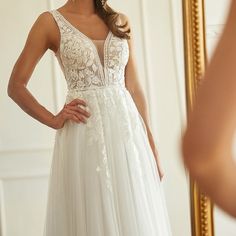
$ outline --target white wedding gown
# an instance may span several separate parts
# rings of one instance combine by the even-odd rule
[[[80,98],[86,101],[91,115],[87,120],[87,124],[67,121],[63,128],[56,131],[54,148],[49,185],[46,220],[44,230],[44,236],[170,236],[171,233],[162,184],[159,177],[153,153],[149,143],[144,123],[129,92],[125,87],[124,72],[129,56],[128,40],[117,37],[110,31],[102,45],[94,41],[81,32],[66,19],[57,9],[50,11],[58,25],[61,34],[60,47],[56,55],[68,85],[66,104],[76,98]],[[104,50],[98,50],[104,44]]]

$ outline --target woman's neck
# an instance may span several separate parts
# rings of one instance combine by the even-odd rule
[[[73,0],[68,0],[66,4],[64,6],[71,12],[78,14],[82,16],[90,16],[94,14],[95,13],[95,9],[94,0],[77,0],[71,1]]]

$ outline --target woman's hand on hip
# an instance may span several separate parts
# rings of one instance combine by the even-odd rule
[[[53,118],[53,128],[55,129],[59,129],[63,127],[65,122],[68,120],[71,120],[77,123],[87,123],[87,118],[90,117],[91,114],[87,111],[87,105],[85,101],[80,99],[74,99],[69,103],[64,105],[63,109],[56,115]],[[81,106],[83,106],[86,108],[81,108]]]

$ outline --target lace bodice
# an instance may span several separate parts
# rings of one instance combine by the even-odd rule
[[[54,18],[60,30],[60,45],[59,49],[55,54],[58,60],[67,82],[68,90],[84,90],[96,88],[111,85],[124,84],[125,69],[129,56],[129,47],[126,39],[122,39],[116,36],[110,31],[104,41],[103,53],[104,55],[104,64],[99,56],[98,49],[94,41],[80,31],[74,26],[58,11],[55,9],[50,11]]]

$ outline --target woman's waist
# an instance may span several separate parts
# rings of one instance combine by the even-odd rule
[[[90,101],[94,101],[98,99],[101,100],[106,100],[110,98],[112,98],[111,99],[117,96],[121,96],[125,95],[128,91],[125,85],[125,83],[118,83],[116,84],[112,84],[100,86],[92,86],[85,88],[70,88],[67,90],[66,101],[68,102],[76,98],[80,98],[83,99],[83,98]]]
[[[87,86],[82,87],[70,88],[68,88],[67,93],[67,95],[81,94],[88,93],[98,92],[102,92],[106,90],[115,89],[126,89],[124,81],[123,83],[117,83],[104,85],[94,86],[95,85],[91,86],[85,87]]]

